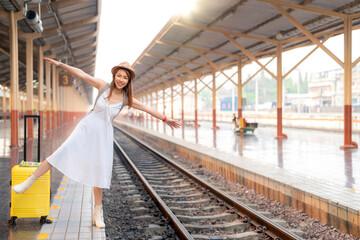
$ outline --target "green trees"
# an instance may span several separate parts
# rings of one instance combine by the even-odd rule
[[[257,79],[253,79],[248,83],[247,83],[243,89],[243,96],[246,100],[247,105],[251,105],[255,104],[255,90],[256,80],[258,81],[258,103],[261,104],[268,102],[272,102],[276,101],[276,80],[272,78],[267,76],[263,70],[257,78]],[[300,83],[300,93],[308,93],[308,76],[306,72],[304,80],[302,77],[302,75],[299,71],[298,80],[294,80],[291,78],[285,78],[284,83],[285,93],[298,93],[298,82]],[[247,78],[251,77],[249,75]]]

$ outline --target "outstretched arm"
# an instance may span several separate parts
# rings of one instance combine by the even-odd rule
[[[88,83],[92,86],[96,88],[100,91],[106,84],[107,83],[103,80],[98,78],[93,77],[82,70],[78,68],[70,66],[59,61],[57,61],[53,59],[47,58],[43,58],[51,64],[58,66],[64,69],[71,74],[75,76],[80,78]]]
[[[166,117],[165,123],[171,127],[172,128],[176,128],[180,127],[181,124],[178,121],[168,118],[162,114],[158,112],[153,108],[144,104],[137,100],[138,99],[133,98],[133,100],[132,107],[139,110],[144,111],[150,114],[154,117],[160,120],[162,120]]]

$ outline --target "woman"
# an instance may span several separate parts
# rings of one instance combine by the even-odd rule
[[[136,99],[132,97],[132,80],[136,77],[129,63],[125,62],[113,67],[111,71],[113,76],[111,84],[87,74],[82,70],[49,58],[43,58],[51,64],[61,67],[71,74],[82,79],[100,91],[95,102],[93,110],[80,121],[71,134],[61,146],[51,155],[45,160],[41,164],[26,181],[13,187],[14,192],[18,194],[23,193],[32,186],[35,180],[54,167],[70,178],[80,183],[93,187],[95,203],[93,219],[93,223],[99,228],[106,227],[103,220],[102,203],[102,188],[110,188],[113,158],[113,129],[112,122],[124,106],[128,106],[149,113],[154,117],[162,120],[172,128],[177,128],[180,126],[179,122],[168,118],[154,109],[141,103]]]

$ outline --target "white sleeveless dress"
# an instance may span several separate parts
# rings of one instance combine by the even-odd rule
[[[124,92],[123,102],[112,104],[109,105],[105,99],[107,96],[106,90],[111,86],[108,83],[105,88],[100,91],[94,106],[93,110],[88,113],[83,119],[81,119],[71,134],[57,150],[47,158],[49,163],[65,175],[77,182],[90,186],[95,186],[101,188],[110,188],[113,162],[113,128],[112,123],[114,119],[123,107],[126,100],[126,96]]]

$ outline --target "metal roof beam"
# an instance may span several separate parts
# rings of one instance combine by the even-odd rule
[[[73,5],[84,2],[89,2],[89,0],[62,0],[58,2],[51,2],[51,7],[57,9],[67,7]],[[42,4],[41,7],[41,12],[49,12],[49,11],[46,5],[44,4]]]
[[[81,36],[69,39],[70,41],[71,39],[71,43],[75,43],[75,42],[87,39],[94,37],[96,37],[98,33],[98,31],[95,31],[95,32],[87,34],[81,35]],[[53,44],[49,44],[43,47],[44,51],[47,51],[53,48],[56,48],[62,46],[64,43],[64,41],[60,41]]]
[[[198,65],[205,67],[209,66],[206,64],[196,62],[192,61],[191,61],[180,59],[169,57],[146,53],[146,54],[143,55],[145,56],[157,58],[169,60],[183,63],[183,64],[187,63],[191,64]]]
[[[351,19],[358,18],[360,17],[360,12],[355,13],[351,14],[350,13],[350,17],[353,18]]]
[[[65,31],[68,30],[72,30],[83,26],[86,25],[98,22],[100,16],[98,15],[96,15],[96,16],[82,20],[81,20],[66,24],[62,24],[61,26],[61,30]],[[43,31],[42,36],[47,35],[49,35],[57,33],[57,31],[58,27],[54,27]]]
[[[231,82],[235,84],[236,87],[238,85],[234,83],[231,78],[235,76],[236,73],[237,75],[237,72],[234,73],[224,82],[218,87],[217,86],[216,91],[220,89],[226,82],[230,80]],[[220,73],[222,73],[226,76],[223,72]]]
[[[243,83],[242,84],[243,87],[252,79],[261,71],[264,69],[261,68],[256,72]],[[275,56],[273,57],[264,65],[265,67],[275,59]]]
[[[195,47],[189,46],[184,45],[175,43],[163,41],[157,41],[157,43],[162,44],[174,46],[182,48],[185,48],[190,49],[196,51],[202,51],[207,52],[224,56],[232,57],[237,59],[240,57],[237,55],[233,54],[219,51],[206,49],[204,48]]]
[[[2,31],[8,33],[9,32],[9,28],[6,26],[0,23],[0,31]]]
[[[92,43],[85,45],[75,48],[71,49],[73,50],[73,52],[79,51],[93,47],[96,47],[97,45],[97,43],[95,42],[93,43]]]
[[[197,75],[187,67],[184,65],[182,65],[182,68],[184,68],[186,72],[187,72],[193,76],[195,80],[197,77]]]
[[[167,33],[169,29],[171,29],[175,22],[182,17],[181,16],[180,14],[173,16],[170,20],[163,28],[149,45],[143,52],[136,60],[132,66],[134,68],[138,61],[140,61],[146,53],[147,53],[154,47],[157,42],[158,41]]]
[[[313,53],[320,47],[318,46],[317,46],[311,51],[303,58],[296,64],[284,75],[281,77],[284,79],[295,69],[304,61]],[[333,35],[329,35],[327,38],[322,41],[322,45],[323,44]]]
[[[166,80],[164,80],[163,81],[162,76],[166,75],[170,75],[167,73],[165,73],[161,75],[161,74],[150,72],[151,71],[139,70],[142,72],[146,72],[144,73],[148,72],[156,76],[157,76],[157,78],[164,83],[166,83]],[[138,64],[146,65],[152,67],[156,66],[155,65],[147,64],[149,63],[138,62]],[[179,82],[180,81],[176,78],[175,78],[172,76],[174,79],[180,83],[181,83],[181,81]],[[141,86],[142,89],[145,86]],[[162,67],[160,66],[159,66],[160,68]],[[145,76],[140,76],[143,77]],[[166,68],[165,70],[167,70]]]
[[[141,86],[139,89],[141,89],[145,87],[146,85],[146,89],[149,89],[149,86],[147,85],[151,84],[150,88],[151,86],[152,88],[156,85],[151,85],[155,82],[151,82],[155,80],[156,79],[152,79],[150,78],[145,76],[141,76],[142,78],[146,78],[150,80],[151,81],[146,82],[142,85]]]
[[[356,66],[360,61],[360,57],[358,57],[352,64],[352,68]]]
[[[95,62],[95,60],[91,58],[86,60],[85,60],[81,62],[78,62],[77,65],[80,66],[87,65],[89,63]]]
[[[169,75],[175,79],[175,80],[181,84],[182,83],[184,82],[179,78],[179,77],[172,73],[170,72],[173,71],[179,71],[179,70],[169,67],[167,67],[159,65],[155,65],[139,62],[140,64],[147,65],[153,67],[158,67],[163,69],[167,71],[169,71],[163,75]],[[187,88],[191,90],[190,88],[189,88],[185,85]]]
[[[260,37],[253,35],[244,34],[236,32],[226,30],[212,27],[208,27],[192,24],[184,23],[180,22],[176,22],[175,25],[177,25],[192,28],[200,29],[214,32],[231,35],[239,37],[247,38],[256,40],[261,41],[270,42],[276,44],[277,40],[270,39],[266,38]]]
[[[170,87],[174,85],[172,84],[171,84],[170,80],[164,80],[162,77],[152,78],[144,76],[142,76],[142,78],[146,78],[150,80],[150,81],[154,81],[159,80],[167,87]],[[154,82],[146,82],[145,84],[141,85],[142,86],[139,88],[141,93],[143,91],[140,89],[142,89],[146,87],[146,89],[148,84],[152,84]]]
[[[93,53],[84,54],[77,57],[76,58],[77,61],[80,62],[90,59],[96,59],[95,51],[91,52]]]
[[[147,85],[150,84],[154,83],[150,81],[154,81],[158,80],[165,84],[169,84],[165,81],[167,80],[162,79],[160,76],[156,76],[159,74],[151,73],[152,74],[153,74],[157,77],[155,78],[151,78],[146,76],[142,76],[141,78],[145,78],[151,80],[147,82],[146,83],[141,85],[141,89],[142,88]],[[146,72],[145,70],[144,72]]]
[[[94,57],[95,60],[96,58],[96,50],[94,50],[90,52],[87,52],[83,54],[77,56],[73,56],[79,61],[81,61],[85,60],[90,57]]]
[[[151,78],[147,76],[142,75],[141,78],[146,78],[150,80],[155,81],[157,80],[161,82],[161,83],[168,84],[168,82],[164,79],[162,78],[160,74],[157,74],[155,73],[142,70],[141,72],[144,72],[152,74],[157,78]],[[141,83],[136,84],[136,85],[140,85],[140,88],[142,88],[151,82],[146,82],[145,84],[141,84]],[[135,86],[135,83],[134,84]]]
[[[332,16],[336,17],[343,18],[347,16],[347,14],[344,14],[337,12],[321,9],[313,7],[306,6],[292,3],[280,1],[278,0],[257,0],[259,1],[269,3],[273,5],[279,5],[289,7],[289,8],[301,10],[308,11],[319,14],[323,15]]]
[[[276,79],[276,76],[269,70],[259,62],[253,54],[252,54],[237,42],[230,36],[225,34],[224,34],[230,42],[231,42],[237,47],[247,56],[252,60],[256,62],[259,66],[267,72],[275,79]]]
[[[306,36],[315,44],[321,48],[323,50],[331,57],[343,68],[344,68],[344,63],[327,48],[315,37],[314,37],[312,33],[311,33],[301,24],[286,11],[281,7],[278,5],[274,5],[273,3],[273,5],[284,17],[288,19],[289,23],[290,22],[297,28]]]
[[[3,7],[0,7],[0,18],[8,19],[9,17],[9,12],[6,12]]]
[[[238,85],[229,77],[214,63],[208,58],[203,54],[200,52],[198,52],[199,55],[208,62],[209,62],[210,65],[215,69],[221,73],[236,86]]]
[[[0,52],[1,52],[7,56],[10,57],[10,53],[6,50],[1,47],[0,48]],[[26,67],[26,64],[19,59],[19,61],[18,59],[19,65],[20,65],[24,67]]]
[[[71,41],[72,43],[80,41],[91,38],[99,36],[98,35],[98,28],[97,30],[91,33],[82,35],[80,36],[71,38]]]
[[[158,64],[157,65],[145,63],[144,62],[140,62],[140,64],[146,65],[151,67],[156,68],[156,67],[161,68],[169,72],[170,71],[179,71],[179,70],[174,68],[165,66]]]
[[[312,35],[317,38],[318,38],[326,36],[334,36],[339,35],[344,33],[344,30],[342,29],[340,30],[334,31],[322,33],[317,33]],[[302,36],[302,37],[295,38],[283,40],[280,42],[285,43],[294,42],[304,40],[308,40],[310,39],[306,36]],[[353,31],[355,30],[359,30],[360,28],[360,27],[353,27]],[[314,44],[313,42],[312,44]]]

